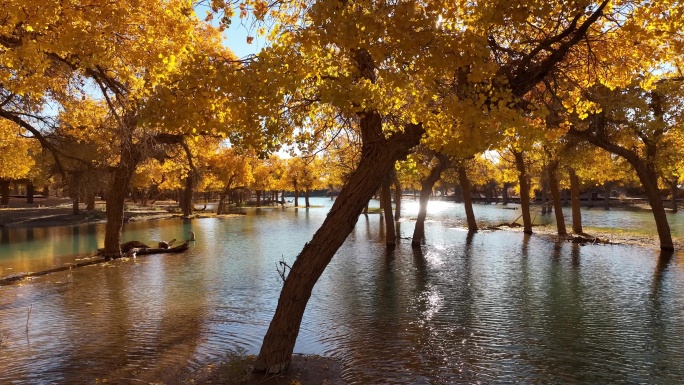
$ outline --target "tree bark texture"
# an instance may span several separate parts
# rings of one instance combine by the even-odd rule
[[[558,180],[557,176],[558,162],[557,160],[550,163],[548,169],[548,177],[549,187],[552,197],[557,229],[558,235],[562,236],[567,235],[567,232],[562,207],[562,203]]]
[[[305,190],[305,206],[306,208],[310,208],[310,188],[307,187]]]
[[[427,212],[427,207],[433,186],[441,177],[441,173],[449,166],[449,160],[447,156],[441,154],[437,154],[438,162],[430,171],[428,175],[421,183],[421,189],[419,201],[419,210],[414,230],[412,241],[412,247],[419,247],[424,237],[424,225]]]
[[[33,184],[30,180],[27,184],[27,203],[30,204],[34,203],[34,199],[35,189]]]
[[[463,194],[464,208],[465,210],[468,228],[469,231],[477,231],[478,228],[474,214],[472,203],[470,188],[470,183],[467,174],[466,169],[464,165],[460,165],[457,170],[458,172],[459,183],[461,186]]]
[[[142,158],[140,151],[131,144],[123,146],[121,150],[121,158],[117,166],[112,174],[106,201],[106,210],[107,220],[105,228],[104,257],[107,260],[121,257],[121,252],[120,248],[121,240],[121,233],[124,221],[124,205],[126,196],[129,189],[130,181],[135,170]]]
[[[386,241],[386,245],[391,247],[396,245],[396,238],[395,225],[393,215],[391,200],[391,180],[388,174],[383,179],[382,183],[381,192],[381,198],[383,209],[384,216]]]
[[[340,192],[325,220],[310,242],[306,244],[294,263],[283,286],[275,313],[263,342],[261,350],[254,366],[256,371],[271,373],[278,373],[288,369],[303,315],[313,287],[336,252],[353,229],[360,214],[366,204],[377,190],[381,181],[391,169],[396,161],[406,156],[411,148],[418,144],[424,131],[421,125],[409,125],[403,133],[398,133],[385,140],[382,133],[381,116],[373,111],[364,113],[360,122],[361,130],[369,135],[376,131],[375,140],[364,140],[361,162]]]
[[[9,205],[10,191],[10,181],[8,180],[0,180],[0,205],[5,206]]]
[[[513,151],[519,176],[520,194],[520,199],[523,222],[523,231],[527,234],[532,234],[532,225],[530,211],[530,200],[529,185],[527,179],[527,174],[522,152]]]
[[[572,223],[573,233],[578,234],[583,234],[581,211],[580,194],[579,179],[574,169],[570,168],[569,172],[570,182],[571,201],[572,219]]]
[[[639,178],[646,192],[655,220],[660,242],[660,248],[664,251],[674,251],[674,246],[670,229],[665,210],[664,205],[657,182],[658,175],[656,167],[651,163],[637,159],[632,165],[636,170]]]
[[[187,217],[192,215],[193,203],[194,178],[194,174],[193,170],[191,170],[185,180],[185,184],[182,195],[182,204],[183,216]]]

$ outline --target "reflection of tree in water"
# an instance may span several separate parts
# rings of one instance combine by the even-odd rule
[[[186,368],[202,340],[202,334],[207,321],[206,289],[202,281],[184,277],[177,271],[164,271],[169,270],[187,269],[186,262],[179,260],[169,261],[152,256],[138,264],[131,261],[113,263],[111,267],[105,266],[90,269],[77,275],[74,279],[73,288],[59,294],[54,298],[62,314],[54,315],[64,319],[66,334],[64,341],[71,356],[66,367],[58,370],[66,375],[66,383],[78,383],[91,382],[96,378],[106,378],[111,382],[122,382],[150,380],[171,381]],[[167,282],[166,278],[172,276],[182,278]],[[88,333],[83,333],[83,325],[88,325]]]
[[[684,375],[684,368],[681,362],[681,350],[684,345],[681,326],[678,331],[676,325],[682,325],[682,305],[677,309],[673,302],[673,296],[667,285],[672,285],[672,268],[673,252],[661,251],[655,268],[647,305],[648,314],[645,328],[648,332],[648,344],[644,347],[649,357],[649,374],[655,378],[671,378],[673,382]]]

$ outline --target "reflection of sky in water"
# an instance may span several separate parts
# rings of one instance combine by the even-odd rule
[[[343,361],[349,383],[522,383],[684,383],[684,272],[681,253],[667,263],[653,250],[622,246],[553,245],[538,237],[503,231],[469,234],[457,225],[463,218],[461,205],[450,202],[431,202],[425,247],[413,250],[404,238],[393,252],[385,249],[380,215],[361,216],[354,230],[314,288],[294,351],[331,355]],[[174,382],[184,370],[201,368],[224,357],[227,352],[240,348],[251,354],[257,353],[275,308],[282,284],[275,270],[280,259],[291,263],[322,222],[328,209],[245,209],[248,215],[235,218],[157,221],[126,224],[124,240],[184,239],[190,230],[196,231],[198,240],[186,254],[144,257],[74,270],[72,283],[66,283],[66,273],[54,274],[18,285],[0,286],[0,331],[8,342],[0,350],[0,383],[89,383],[107,377],[113,382]],[[26,270],[67,260],[51,253],[70,254],[89,251],[102,240],[102,225],[42,229],[8,229],[1,244],[0,266]],[[476,215],[497,222],[520,212],[493,206],[475,205]],[[414,222],[408,218],[399,222],[401,236],[411,236]],[[405,200],[404,215],[415,216],[416,204]],[[618,215],[594,208],[585,217]],[[28,340],[25,332],[28,307],[32,308]],[[330,207],[327,199],[315,199],[313,204]]]

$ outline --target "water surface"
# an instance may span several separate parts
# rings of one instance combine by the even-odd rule
[[[658,252],[637,247],[556,245],[538,237],[503,231],[469,234],[461,229],[457,203],[431,204],[431,220],[426,223],[427,242],[420,250],[413,250],[406,239],[391,253],[385,249],[380,215],[363,216],[318,283],[305,315],[295,352],[330,355],[343,361],[345,379],[352,383],[471,383],[475,382],[572,383],[683,383],[684,375],[684,273],[682,257],[660,258]],[[213,219],[156,221],[126,224],[124,239],[156,240],[183,239],[191,229],[197,233],[197,242],[184,254],[157,255],[72,270],[0,287],[0,383],[20,384],[89,383],[104,379],[122,383],[170,382],[238,350],[256,354],[272,316],[282,284],[275,268],[281,258],[290,263],[324,220],[330,201],[317,199],[318,208],[249,210],[245,217]],[[59,264],[97,247],[103,240],[101,224],[65,227],[31,229],[4,229],[0,249],[0,275]],[[476,205],[481,218],[482,206],[491,211],[490,221],[515,219],[516,211]],[[413,221],[401,220],[399,231],[406,238],[413,232]],[[414,215],[410,204],[405,204],[407,216]]]

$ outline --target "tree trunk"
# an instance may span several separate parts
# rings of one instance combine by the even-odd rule
[[[569,170],[571,199],[572,219],[573,224],[572,226],[574,234],[582,234],[583,232],[582,226],[581,211],[580,196],[579,179],[576,174],[574,169],[570,168]]]
[[[460,165],[457,170],[458,172],[459,183],[461,186],[463,194],[464,207],[466,215],[468,230],[472,232],[479,230],[475,219],[470,190],[470,185],[465,166],[464,165]]]
[[[644,161],[640,160],[636,160],[632,165],[636,170],[639,178],[646,192],[655,220],[660,242],[660,248],[664,251],[674,251],[674,247],[670,229],[662,198],[657,183],[657,172],[655,166]]]
[[[297,207],[300,205],[298,203],[299,191],[297,187],[295,183],[294,194],[294,206]]]
[[[120,245],[121,243],[121,235],[124,219],[124,204],[128,188],[135,166],[131,166],[124,163],[119,165],[113,174],[108,195],[106,201],[106,209],[107,219],[105,232],[104,255],[105,259],[112,259],[121,257]]]
[[[193,209],[193,201],[194,179],[194,174],[191,170],[186,178],[184,190],[183,189],[182,204],[183,216],[187,217],[192,215]]]
[[[10,181],[8,180],[0,180],[0,205],[4,206],[8,206],[9,202],[10,194]]]
[[[558,235],[562,236],[567,235],[567,232],[563,213],[562,208],[562,204],[561,197],[557,175],[558,161],[552,161],[548,168],[548,177],[549,187],[552,197],[554,209],[557,228]]]
[[[509,200],[508,191],[511,185],[511,183],[510,182],[506,182],[503,184],[502,195],[502,203],[503,205],[507,205],[509,202]]]
[[[532,225],[530,213],[530,202],[529,187],[527,179],[527,175],[523,155],[521,152],[513,151],[519,176],[520,194],[520,199],[523,222],[523,231],[527,234],[532,234]]]
[[[678,209],[677,199],[678,191],[678,182],[677,178],[673,178],[670,182],[671,198],[671,209],[673,213],[677,213]]]
[[[256,207],[260,207],[261,205],[261,190],[257,189],[256,192]]]
[[[427,211],[427,207],[433,186],[441,177],[441,173],[449,166],[449,160],[447,156],[438,153],[437,156],[439,161],[438,164],[433,167],[428,175],[421,183],[421,188],[419,204],[419,210],[413,235],[412,242],[412,247],[419,247],[424,237],[424,224]]]
[[[227,194],[225,192],[221,192],[219,195],[219,199],[217,207],[217,215],[222,215],[223,213],[223,209],[225,198]]]
[[[95,208],[95,194],[94,190],[90,188],[86,190],[86,210],[94,210]],[[146,201],[146,197],[144,195],[143,198],[144,202]]]
[[[72,214],[74,215],[78,215],[80,214],[79,203],[79,197],[76,193],[72,199]]]
[[[307,187],[305,190],[305,204],[306,208],[310,208],[310,199],[309,201],[310,195],[310,189]]]
[[[391,181],[389,175],[386,175],[383,179],[382,183],[381,192],[381,200],[383,208],[384,218],[385,223],[386,245],[392,247],[396,245],[396,234],[391,202]]]
[[[26,191],[27,189],[27,203],[30,204],[34,203],[34,199],[35,189],[33,184],[30,180],[27,184]]]
[[[394,196],[395,205],[395,209],[394,220],[397,221],[401,218],[401,206],[402,190],[401,183],[397,176],[396,171],[393,171],[392,176],[392,181],[394,186],[395,198]]]
[[[604,209],[609,211],[610,207],[610,201],[611,183],[607,181],[605,182],[604,183]]]
[[[370,200],[382,180],[389,172],[397,160],[406,156],[411,148],[418,144],[424,131],[421,125],[410,125],[402,132],[385,139],[382,130],[381,116],[376,111],[367,111],[361,115],[360,126],[363,140],[362,155],[360,163],[340,192],[325,220],[310,242],[306,244],[294,263],[283,286],[275,313],[265,337],[258,357],[254,365],[255,370],[268,373],[278,373],[288,369],[303,315],[313,287],[336,252],[352,231],[365,204]]]
[[[547,203],[548,197],[547,187],[548,167],[544,167],[542,170],[541,183],[541,214],[543,215],[547,213],[548,211],[548,207]]]
[[[125,200],[133,174],[137,166],[142,159],[142,154],[139,149],[130,144],[132,138],[128,138],[129,144],[122,147],[119,162],[111,176],[111,180],[109,186],[109,192],[106,199],[106,208],[107,220],[105,230],[105,236],[103,257],[107,260],[121,257],[121,252],[120,248],[121,240],[121,233],[124,220]]]

